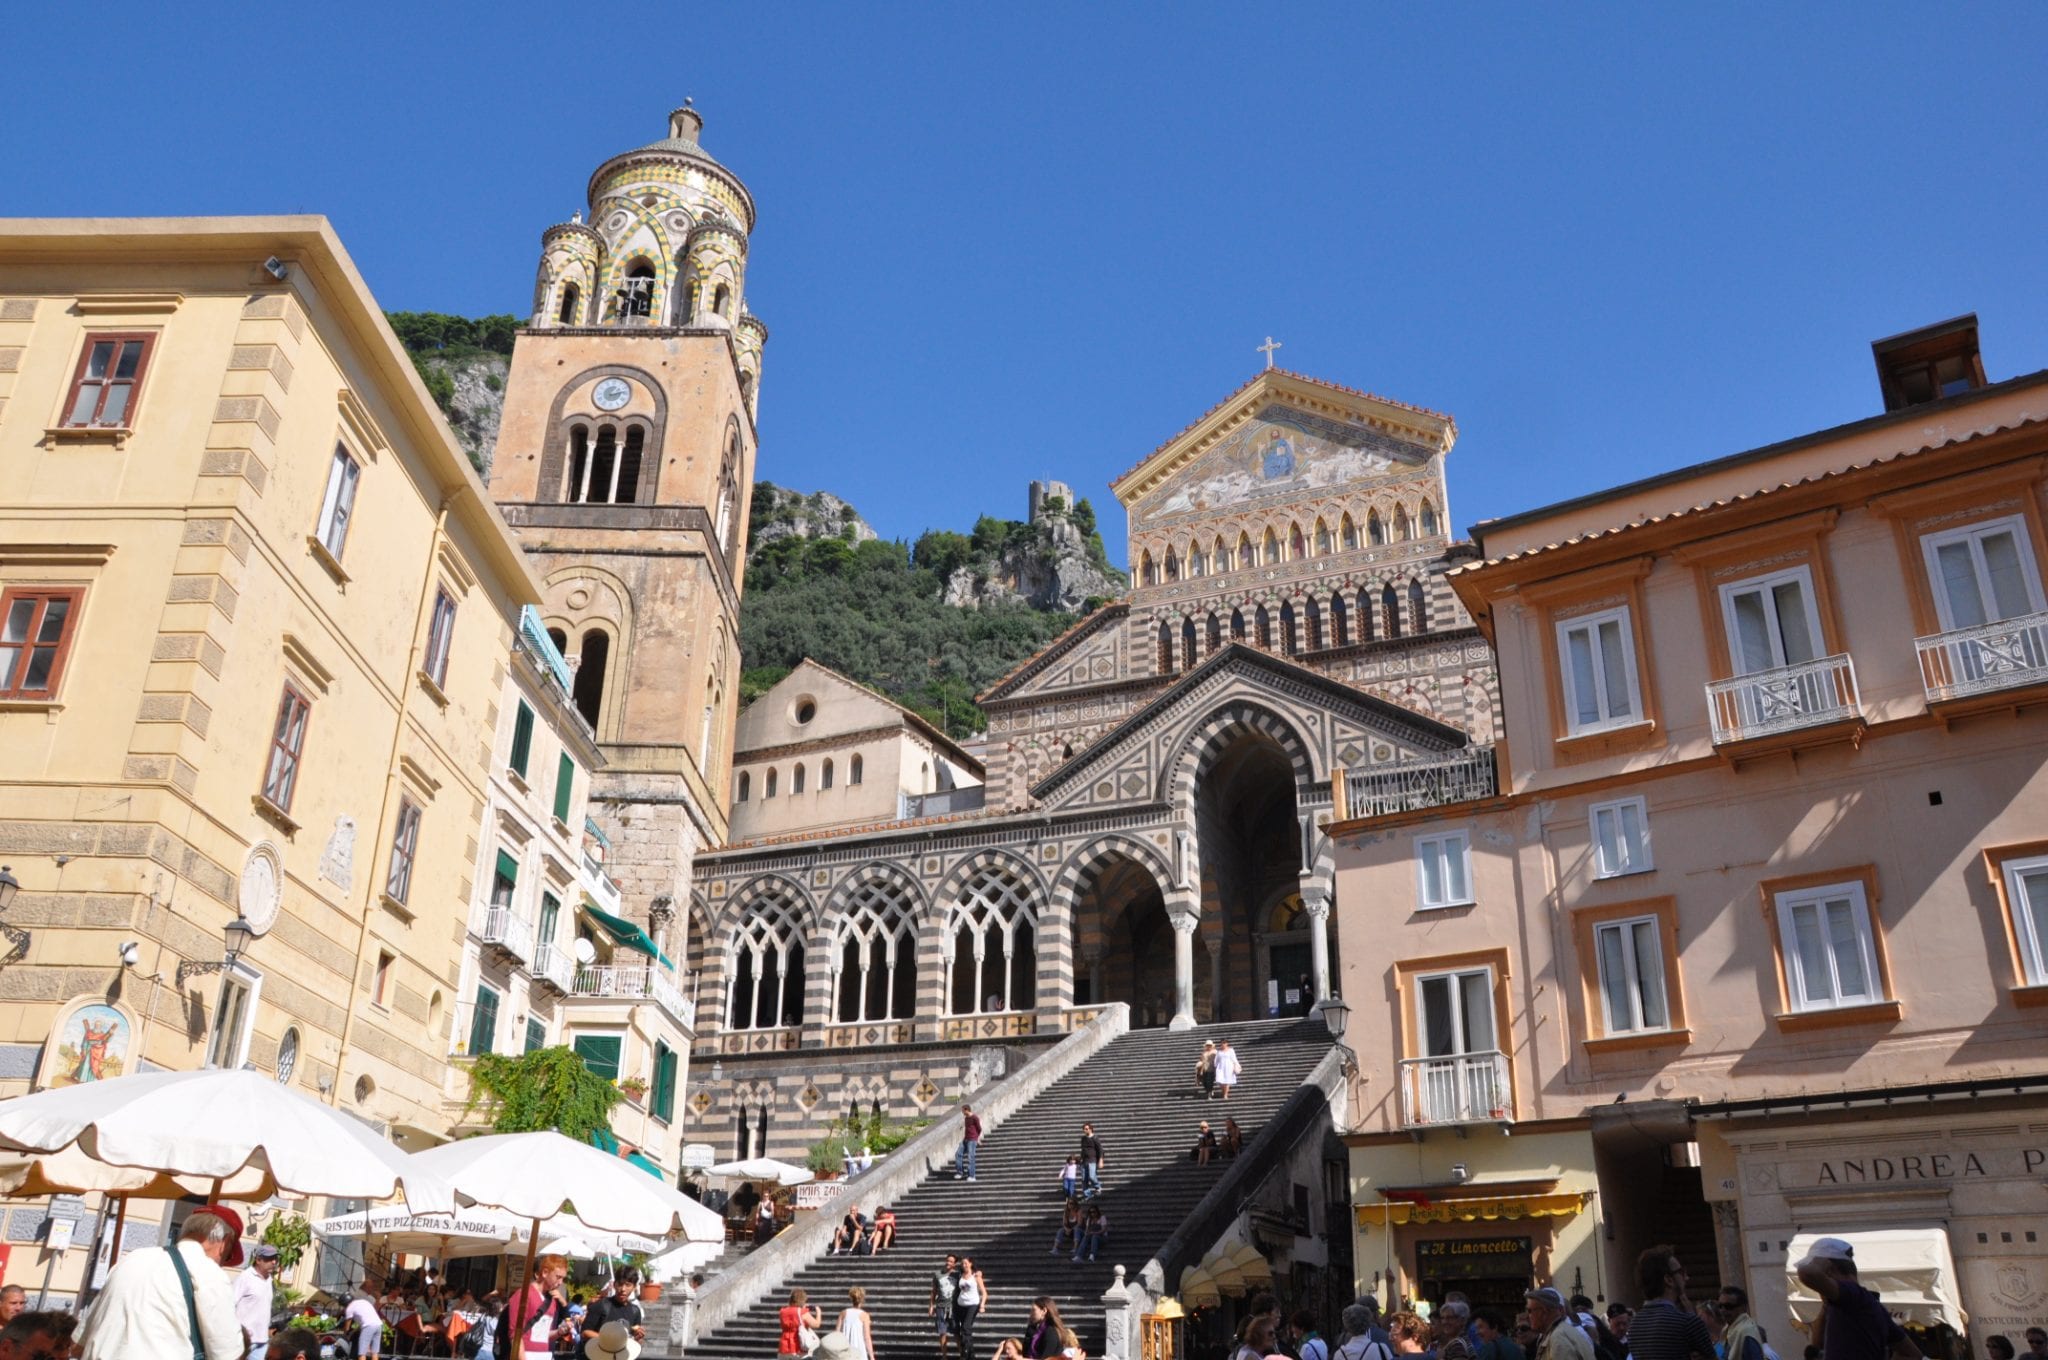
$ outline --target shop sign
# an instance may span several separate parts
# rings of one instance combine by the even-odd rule
[[[1426,1239],[1417,1243],[1417,1273],[1425,1279],[1525,1277],[1533,1272],[1533,1239],[1528,1237],[1487,1237],[1455,1239]]]
[[[1838,1185],[1892,1183],[2038,1175],[2048,1163],[2048,1148],[2022,1148],[1975,1151],[1939,1152],[1839,1158],[1817,1163],[1816,1185]],[[2015,1151],[2020,1163],[2016,1166],[2010,1165]]]

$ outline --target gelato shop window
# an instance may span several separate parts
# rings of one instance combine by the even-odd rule
[[[1533,1238],[1526,1236],[1491,1236],[1421,1240],[1417,1244],[1416,1264],[1422,1296],[1439,1305],[1448,1291],[1462,1291],[1474,1308],[1491,1306],[1505,1309],[1511,1315],[1523,1306],[1523,1295],[1533,1280]]]

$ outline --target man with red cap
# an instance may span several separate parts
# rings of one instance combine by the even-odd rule
[[[131,1360],[135,1357],[181,1357],[203,1355],[206,1360],[242,1360],[250,1347],[234,1311],[233,1289],[223,1267],[241,1266],[243,1223],[235,1210],[210,1204],[191,1213],[173,1246],[130,1253],[115,1266],[86,1316],[81,1338],[83,1360]]]

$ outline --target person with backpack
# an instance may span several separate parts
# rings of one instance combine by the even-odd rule
[[[1393,1360],[1388,1336],[1378,1325],[1378,1301],[1369,1297],[1345,1307],[1341,1315],[1343,1338],[1336,1354],[1336,1360]]]
[[[934,1320],[941,1360],[945,1360],[955,1332],[954,1306],[960,1281],[959,1257],[948,1252],[941,1267],[932,1277],[930,1296],[928,1303],[928,1317]]]
[[[166,1247],[136,1251],[123,1258],[112,1270],[87,1317],[80,1340],[86,1360],[127,1360],[142,1356],[204,1356],[206,1360],[243,1360],[250,1345],[235,1314],[232,1287],[223,1268],[242,1265],[240,1216],[224,1206],[209,1205],[188,1216],[176,1242]]]
[[[1314,1314],[1303,1308],[1293,1313],[1289,1320],[1295,1335],[1297,1360],[1330,1360],[1331,1354],[1328,1343],[1319,1335]]]

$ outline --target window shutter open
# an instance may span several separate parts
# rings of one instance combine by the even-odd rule
[[[620,1069],[621,1038],[614,1035],[586,1035],[575,1038],[573,1049],[592,1073],[610,1081],[617,1081]]]
[[[521,700],[517,710],[509,763],[512,770],[523,777],[527,774],[530,757],[534,725],[534,712]]]
[[[479,986],[472,1021],[469,1048],[471,1056],[493,1053],[499,999],[497,994],[488,988]]]
[[[565,751],[559,756],[557,781],[555,790],[554,813],[555,819],[566,823],[572,802],[575,765],[571,756]]]

